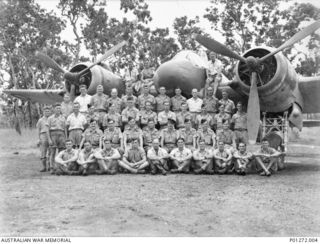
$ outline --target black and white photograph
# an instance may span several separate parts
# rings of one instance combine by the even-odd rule
[[[160,237],[209,237],[209,243],[229,240],[235,243],[247,240],[292,243],[320,243],[320,1],[316,0],[47,0],[0,0],[0,243],[53,242],[76,243],[86,236],[91,243],[101,236],[106,242],[119,239],[111,237],[129,237],[128,242],[137,241],[136,237],[154,237],[147,242]],[[183,240],[174,238],[174,242]]]

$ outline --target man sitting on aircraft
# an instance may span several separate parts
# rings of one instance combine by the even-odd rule
[[[207,173],[208,174],[213,174],[214,172],[212,168],[213,168],[213,155],[210,149],[206,148],[205,142],[204,140],[200,140],[199,143],[199,149],[195,150],[193,153],[193,157],[194,161],[193,170],[195,174]]]
[[[169,118],[170,119],[176,122],[176,114],[174,112],[170,111],[170,102],[166,101],[164,103],[164,111],[161,111],[158,115],[158,120],[160,127],[161,130],[165,128],[167,128]]]
[[[118,171],[118,164],[121,157],[121,156],[117,149],[112,148],[112,145],[110,140],[105,139],[103,143],[104,143],[103,148],[98,150],[94,153],[94,157],[95,157],[99,166],[99,170],[96,171],[96,173],[101,174],[116,174]]]
[[[215,169],[214,171],[220,174],[225,174],[231,172],[233,172],[232,155],[230,151],[225,149],[224,146],[224,142],[222,141],[218,141],[218,148],[214,150],[213,155],[214,155],[215,163]]]
[[[146,158],[146,156],[145,152],[143,148],[139,147],[139,144],[138,139],[133,139],[132,143],[132,147],[127,150],[123,156],[123,159],[119,161],[119,166],[128,171],[135,174],[140,173],[145,173],[145,169],[149,164]]]
[[[104,89],[102,85],[98,85],[96,89],[96,94],[91,97],[90,101],[90,105],[94,107],[94,111],[96,115],[97,115],[99,119],[98,121],[99,127],[102,127],[103,119],[106,114],[108,110],[109,105],[108,102],[108,98],[109,96],[103,93],[104,91]]]
[[[221,105],[224,105],[224,109],[225,113],[229,114],[231,117],[233,113],[235,109],[235,107],[234,102],[232,100],[228,99],[228,92],[225,90],[223,90],[222,93],[222,99],[220,99],[218,103]]]
[[[55,158],[55,168],[53,172],[53,174],[59,175],[63,174],[72,175],[77,175],[79,174],[77,162],[76,162],[78,158],[78,150],[72,148],[73,145],[71,139],[70,141],[69,139],[65,141],[65,145],[66,149],[60,152],[59,153]]]
[[[80,94],[79,96],[75,98],[74,102],[75,102],[79,103],[80,107],[79,110],[80,113],[85,114],[88,112],[88,104],[92,103],[91,102],[91,96],[87,94],[87,89],[86,85],[83,84],[79,86],[80,90]]]
[[[209,66],[207,72],[207,84],[210,85],[215,79],[216,75],[221,73],[223,68],[222,62],[216,58],[216,54],[214,52],[210,52],[209,55]]]
[[[92,147],[91,143],[89,140],[84,142],[84,147],[79,153],[79,158],[78,156],[77,162],[80,167],[79,169],[79,173],[82,173],[83,176],[87,176],[91,171],[95,172],[97,167],[97,163],[95,158],[94,156],[94,152],[95,152]]]
[[[185,147],[183,138],[179,138],[177,142],[177,146],[179,147],[173,149],[170,154],[170,157],[172,161],[172,166],[175,168],[171,169],[172,174],[173,173],[189,173],[190,169],[191,162],[192,158],[192,154],[191,150]]]
[[[250,169],[253,157],[252,153],[248,152],[246,149],[246,144],[242,142],[239,143],[239,148],[238,150],[234,152],[233,156],[236,161],[235,168],[236,173],[240,175],[246,175]]]
[[[162,87],[159,88],[159,95],[155,97],[156,101],[156,111],[158,114],[163,111],[165,110],[164,104],[166,103],[164,102],[168,102],[169,104],[169,108],[170,110],[171,103],[171,99],[166,94],[166,88],[162,86]]]
[[[172,109],[173,112],[178,113],[181,109],[181,105],[186,102],[187,99],[183,96],[181,94],[181,88],[177,87],[175,90],[175,97],[174,95],[171,99]]]
[[[247,115],[243,110],[243,106],[241,102],[238,102],[237,105],[237,112],[233,115],[231,120],[231,124],[233,124],[234,131],[235,137],[235,141],[238,148],[239,143],[242,142],[246,144],[247,144],[248,140],[247,123]]]
[[[276,172],[278,169],[278,162],[279,158],[282,154],[282,153],[271,147],[269,147],[269,143],[267,139],[263,139],[261,147],[254,155],[256,159],[258,170],[259,171],[263,170],[264,171],[259,174],[262,176],[271,176],[271,172],[269,171]]]
[[[152,147],[148,150],[147,155],[147,157],[149,161],[151,170],[151,174],[156,174],[158,170],[164,175],[168,174],[167,173],[168,168],[167,161],[169,157],[169,156],[166,150],[160,147],[159,146],[159,141],[158,139],[154,139],[152,142]]]

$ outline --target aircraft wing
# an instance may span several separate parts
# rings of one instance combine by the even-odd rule
[[[303,98],[303,113],[320,113],[320,78],[319,76],[317,77],[301,77],[300,76],[298,86],[299,84],[299,89]]]
[[[8,94],[23,100],[27,100],[33,102],[37,102],[43,104],[53,104],[59,102],[59,103],[63,101],[63,96],[65,92],[64,90],[58,89],[60,90],[34,89],[14,89],[12,90],[4,90],[4,93]]]

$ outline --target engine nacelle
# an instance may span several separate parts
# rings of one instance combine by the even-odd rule
[[[80,95],[79,88],[80,84],[84,84],[87,86],[89,95],[92,95],[96,93],[96,89],[98,85],[103,85],[104,89],[104,93],[109,94],[110,94],[111,89],[116,88],[117,88],[119,95],[124,94],[125,90],[125,82],[118,76],[114,74],[110,71],[104,68],[99,65],[95,65],[90,69],[86,75],[84,75],[84,82],[80,83],[76,86],[76,92],[75,90],[76,95]],[[83,70],[91,65],[91,63],[79,63],[71,68],[70,72],[79,72]],[[69,82],[66,82],[66,88],[70,93],[70,89],[71,85]]]
[[[280,53],[279,53],[269,58],[262,63],[262,70],[259,75],[257,83],[260,102],[261,111],[274,112],[282,112],[289,109],[296,100],[293,93],[297,85],[297,75],[294,69],[286,58]],[[250,73],[247,73],[246,66],[241,60],[236,66],[235,71],[236,77],[239,82],[239,87],[242,93],[249,95],[250,89]],[[247,51],[243,56],[247,57],[251,56],[261,58],[269,53],[274,49],[266,47],[268,48],[254,48]]]

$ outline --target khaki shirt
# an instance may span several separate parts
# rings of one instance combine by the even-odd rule
[[[140,112],[140,123],[142,126],[146,126],[147,125],[149,120],[153,120],[155,123],[156,125],[157,123],[157,115],[156,113],[152,111],[147,111],[145,110]]]
[[[176,129],[170,130],[167,128],[165,129],[163,129],[161,133],[161,138],[164,138],[164,145],[167,144],[176,144],[177,140],[179,136],[178,131],[174,130]]]
[[[117,113],[121,113],[122,100],[118,97],[114,98],[110,97],[108,100],[108,104],[110,108],[111,105],[114,105],[115,106],[115,110]]]
[[[218,110],[217,109],[218,99],[216,97],[212,96],[208,97],[203,100],[205,105],[206,111],[210,113],[217,113]]]
[[[135,149],[131,148],[132,149],[127,150],[123,156],[124,157],[130,162],[138,162],[145,158],[146,156],[145,152],[143,148],[137,147],[139,148]]]
[[[182,151],[179,150],[179,148],[175,148],[171,151],[170,155],[178,159],[178,160],[182,160],[186,158],[190,158],[192,157],[192,153],[191,150],[185,147],[184,147]]]
[[[143,134],[142,130],[138,127],[136,126],[132,129],[128,128],[124,130],[123,135],[126,136],[127,141],[124,143],[129,143],[134,139],[138,139],[140,143],[140,138]]]
[[[108,114],[104,115],[103,120],[103,127],[107,127],[108,126],[108,122],[109,120],[113,120],[114,122],[115,127],[120,127],[121,125],[121,115],[118,113],[110,114],[112,113],[106,113]]]
[[[234,109],[235,109],[235,106],[233,101],[229,99],[225,101],[226,100],[221,99],[220,101],[219,99],[219,104],[223,104],[225,107],[225,112],[231,114],[232,114]]]
[[[48,129],[48,118],[43,116],[43,117],[40,118],[37,123],[36,126],[37,127],[39,132],[41,133],[39,134],[44,133],[46,133]]]
[[[202,114],[198,114],[196,117],[196,124],[198,127],[199,129],[201,126],[201,120],[203,120],[203,119],[207,121],[210,127],[211,126],[212,126],[213,123],[213,119],[211,115],[209,114],[204,115]]]
[[[152,146],[148,151],[147,154],[148,159],[152,159],[151,160],[157,157],[160,157],[165,158],[163,157],[168,157],[168,154],[166,150],[160,147],[159,148],[157,152]]]
[[[234,129],[239,129],[246,130],[247,128],[247,114],[243,112],[243,113],[239,114],[241,113],[238,112],[232,116],[231,123],[234,123]]]
[[[55,113],[48,118],[48,122],[47,124],[49,131],[58,130],[62,131],[64,132],[66,127],[66,123],[65,118],[63,115],[55,116]]]
[[[129,96],[128,96],[129,95],[124,95],[124,97],[123,95],[121,99],[122,101],[122,109],[126,108],[127,106],[127,100]],[[133,98],[133,102],[136,106],[137,102],[137,97],[133,95],[130,96],[131,97]]]
[[[162,111],[164,111],[164,102],[169,102],[169,103],[171,107],[171,101],[170,97],[169,97],[166,95],[163,96],[159,95],[155,98],[156,102],[156,109],[157,113],[158,113]]]
[[[108,129],[105,129],[102,139],[104,140],[105,139],[110,140],[112,144],[119,144],[120,146],[120,142],[123,136],[122,132],[121,132],[120,128],[114,128],[113,132],[112,130],[111,132],[110,128],[106,128]]]
[[[221,130],[223,127],[223,120],[225,120],[229,121],[230,124],[231,119],[230,115],[226,113],[223,114],[223,115],[219,113],[220,114],[216,114],[214,117],[213,123],[216,125],[217,125],[217,130]]]
[[[90,104],[94,106],[94,110],[102,110],[106,112],[107,112],[109,106],[108,105],[108,100],[109,96],[105,94],[102,94],[100,97],[98,94],[94,94],[91,99]]]
[[[198,149],[193,152],[193,156],[194,160],[202,160],[209,159],[213,157],[212,153],[209,149],[205,148],[202,152],[202,150]]]
[[[175,95],[175,96],[171,98],[172,110],[172,111],[176,112],[180,111],[181,105],[181,104],[186,102],[187,99],[181,95],[182,96],[179,96]]]
[[[192,128],[189,130],[188,130],[185,128],[181,128],[179,131],[179,137],[183,138],[185,140],[185,144],[188,145],[193,145],[193,140],[197,138],[197,133],[196,129]]]
[[[178,112],[176,115],[176,122],[177,128],[184,128],[185,126],[185,119],[187,119],[191,120],[192,118],[192,116],[190,112],[184,112],[186,113]]]
[[[227,158],[229,157],[230,153],[231,152],[228,152],[225,148],[222,152],[218,149],[215,149],[213,153],[215,157],[216,156],[221,157],[226,159]]]
[[[206,145],[213,145],[214,139],[215,139],[215,135],[214,131],[209,128],[205,132],[202,128],[198,130],[198,136],[199,140],[204,140]]]
[[[217,141],[222,141],[226,144],[231,145],[233,144],[234,136],[234,132],[229,129],[227,130],[222,130],[217,133]]]
[[[172,120],[176,121],[176,115],[175,113],[171,111],[167,112],[165,111],[163,111],[158,114],[158,121],[160,125],[166,125],[168,123],[168,119],[172,119]]]
[[[137,123],[139,121],[140,113],[138,109],[134,107],[130,109],[128,107],[124,109],[121,114],[122,120],[122,122],[126,124],[128,123],[128,119],[129,117],[133,117]]]
[[[85,140],[85,141],[89,141],[91,144],[91,145],[95,146],[99,146],[100,140],[100,139],[103,135],[103,133],[100,129],[96,129],[93,131],[92,132],[91,128],[87,128],[83,133],[82,137],[83,136]]]
[[[145,102],[147,101],[151,102],[151,103],[153,107],[156,103],[155,97],[153,95],[149,94],[147,96],[144,94],[143,94],[139,96],[138,99],[138,106],[140,110],[144,110],[145,108]]]
[[[151,145],[153,140],[155,139],[159,139],[160,137],[160,133],[155,127],[152,131],[148,128],[146,128],[143,132],[143,145],[145,146],[149,146]]]

